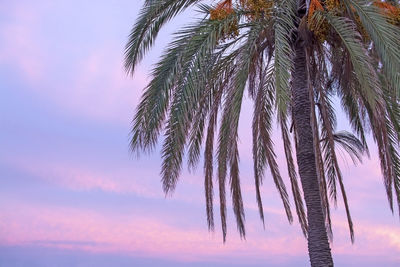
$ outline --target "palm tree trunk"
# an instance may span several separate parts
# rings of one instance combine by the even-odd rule
[[[311,123],[311,104],[308,86],[308,77],[306,61],[306,54],[305,47],[299,40],[295,45],[295,53],[292,90],[293,104],[293,118],[297,136],[297,147],[296,151],[298,167],[307,209],[308,227],[308,247],[311,266],[333,266],[332,257],[325,226],[318,181],[314,150],[314,146],[313,133]]]

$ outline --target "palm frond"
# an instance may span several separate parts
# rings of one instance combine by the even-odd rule
[[[257,202],[259,211],[259,214],[265,228],[264,214],[260,189],[263,179],[266,162],[266,158],[261,139],[259,137],[259,123],[260,115],[259,117],[260,110],[262,106],[262,99],[264,95],[264,91],[261,85],[264,83],[265,75],[264,71],[261,71],[261,75],[259,83],[259,87],[257,91],[257,95],[254,95],[255,90],[256,84],[248,86],[255,89],[248,89],[254,92],[250,94],[253,95],[255,101],[252,125],[252,129],[253,149],[252,148],[253,156],[253,165],[255,181],[256,195]],[[249,83],[252,84],[251,80]],[[270,79],[272,77],[269,75]]]
[[[237,60],[236,65],[238,66],[233,79],[231,83],[227,85],[227,90],[224,102],[224,108],[219,132],[218,143],[218,173],[220,200],[220,206],[221,220],[224,242],[226,239],[226,209],[225,186],[225,181],[227,170],[227,164],[231,162],[231,169],[236,170],[235,166],[237,159],[235,155],[235,149],[238,136],[237,135],[239,119],[244,91],[246,86],[252,56],[256,51],[256,45],[259,36],[259,32],[262,31],[262,24],[255,27],[251,27],[247,36],[247,40],[242,46],[238,48]],[[233,199],[238,196],[232,193],[232,198],[238,229],[240,234],[243,238],[245,234],[243,223],[244,218],[240,201]],[[236,188],[239,184],[235,182],[236,177],[236,173],[230,173],[231,177],[231,192],[240,192]]]
[[[400,45],[399,47],[400,39],[400,28],[388,22],[388,20],[376,6],[372,5],[370,1],[366,0],[345,0],[344,2],[348,7],[352,7],[356,11],[360,18],[362,24],[373,41],[374,47],[379,55],[383,65],[383,69],[389,82],[394,88],[398,92],[398,96],[400,96]]]
[[[198,107],[200,96],[206,91],[207,87],[209,69],[208,68],[209,58],[213,56],[213,52],[216,46],[216,41],[226,22],[231,20],[232,16],[227,19],[220,21],[200,22],[201,27],[198,30],[192,37],[185,48],[185,53],[183,59],[184,64],[181,69],[182,77],[178,82],[174,94],[170,109],[169,120],[166,127],[165,139],[162,151],[163,162],[162,167],[162,178],[164,186],[164,190],[167,192],[174,189],[181,167],[183,152],[186,142],[187,134],[190,128],[195,110],[199,110]]]
[[[188,166],[189,170],[194,169],[199,161],[201,147],[204,134],[205,122],[214,102],[219,103],[217,95],[219,95],[224,82],[225,73],[222,73],[212,66],[219,66],[221,65],[216,63],[220,58],[222,53],[220,52],[214,52],[210,59],[206,61],[199,67],[198,72],[203,73],[203,77],[201,86],[205,86],[205,92],[200,99],[194,116],[192,125],[189,136],[188,153]]]
[[[276,104],[278,108],[278,112],[281,113],[286,112],[288,104],[290,100],[290,75],[293,65],[293,51],[291,46],[292,30],[295,28],[293,20],[295,11],[293,5],[293,1],[282,0],[276,8],[276,15],[274,27],[275,31],[275,50],[274,57],[275,79],[276,100]]]
[[[169,109],[169,118],[166,127],[166,136],[162,150],[163,162],[162,167],[163,187],[166,192],[173,191],[180,172],[184,147],[186,143],[187,134],[190,128],[195,111],[198,107],[198,101],[205,92],[208,69],[207,64],[212,56],[217,43],[216,40],[227,23],[231,23],[232,16],[224,20],[206,22],[202,21],[192,26],[188,26],[177,34],[178,38],[171,44],[169,49],[154,71],[154,76],[145,92],[134,119],[133,134],[130,147],[134,150],[152,148],[156,143],[168,109]]]
[[[137,64],[141,61],[144,56],[153,44],[162,26],[178,14],[188,7],[200,1],[198,0],[146,0],[139,14],[137,21],[132,29],[127,43],[125,49],[125,67],[128,73],[133,73]]]
[[[256,184],[257,200],[261,219],[264,220],[261,197],[260,194],[260,187],[264,174],[264,169],[269,165],[274,182],[282,200],[289,222],[292,222],[293,219],[289,203],[288,196],[285,185],[280,174],[276,160],[276,156],[273,149],[274,145],[271,138],[272,124],[272,117],[274,113],[274,69],[270,66],[266,66],[260,75],[259,86],[255,98],[255,102],[253,118],[253,156],[255,179]]]
[[[385,122],[385,112],[381,106],[376,107],[376,110],[372,109],[373,108],[367,106],[367,110],[371,121],[371,125],[373,133],[373,136],[378,146],[378,154],[380,159],[381,169],[383,176],[384,183],[390,207],[393,213],[393,192],[392,188],[393,182],[393,167],[392,158],[390,154],[390,139],[389,139],[387,126]]]
[[[360,85],[355,74],[352,70],[352,66],[351,61],[348,55],[348,51],[342,47],[332,47],[328,60],[332,66],[329,78],[328,79],[327,86],[332,90],[336,89],[336,92],[341,102],[341,106],[352,128],[353,132],[355,132],[362,143],[365,149],[366,154],[369,156],[369,151],[366,139],[366,135],[369,129],[369,124],[365,115],[366,112],[362,111],[363,107],[361,98],[360,97],[360,93],[361,89],[357,89]]]
[[[319,95],[318,103],[320,108],[320,112],[322,125],[322,137],[327,140],[323,145],[324,159],[328,176],[329,181],[328,186],[330,187],[331,195],[336,203],[336,180],[338,180],[341,191],[343,200],[345,207],[350,233],[351,241],[354,242],[354,233],[353,224],[350,212],[346,193],[343,181],[343,179],[338,162],[335,149],[334,136],[333,131],[335,127],[332,122],[332,114],[333,114],[331,105],[322,88],[317,88]]]
[[[371,126],[374,139],[378,146],[378,154],[380,159],[381,169],[383,176],[384,183],[390,207],[393,213],[393,187],[394,187],[399,209],[400,207],[400,168],[400,160],[399,153],[400,149],[398,135],[395,124],[399,123],[397,119],[394,120],[389,113],[391,109],[387,107],[384,98],[383,101],[373,109],[367,105],[366,109],[371,121]]]
[[[354,164],[357,164],[358,162],[362,163],[362,158],[363,154],[367,151],[364,145],[357,137],[350,133],[346,131],[342,131],[340,132],[336,132],[333,137],[335,143],[339,145],[345,150],[352,160]]]
[[[347,92],[342,95],[341,102],[344,110],[347,114],[347,116],[354,132],[356,132],[364,148],[366,154],[369,156],[369,150],[365,135],[365,127],[361,118],[360,114],[360,110],[357,103],[356,104],[357,99],[356,95],[352,95],[352,93],[351,92]]]
[[[299,222],[303,233],[306,238],[307,234],[308,225],[301,192],[297,179],[297,175],[292,154],[292,147],[291,142],[289,136],[286,118],[281,117],[280,120],[281,129],[284,147],[286,160],[288,169],[288,174],[290,179],[292,191]]]
[[[214,230],[213,201],[213,183],[212,179],[213,175],[213,156],[214,140],[215,130],[217,126],[217,120],[218,112],[221,102],[222,97],[224,90],[228,85],[231,80],[234,73],[235,67],[233,63],[234,57],[229,57],[228,55],[228,60],[222,58],[223,63],[216,66],[221,70],[215,72],[214,74],[218,77],[218,81],[216,82],[211,81],[215,87],[213,91],[215,90],[212,103],[210,103],[210,111],[205,148],[204,157],[205,188],[207,218],[208,226],[209,230]]]
[[[333,199],[335,206],[337,202],[337,190],[336,183],[338,174],[336,166],[338,165],[334,147],[334,133],[335,125],[332,123],[336,120],[332,119],[333,109],[331,101],[329,97],[325,97],[325,93],[322,88],[318,88],[318,100],[317,105],[319,108],[320,119],[321,125],[321,139],[327,141],[322,144],[324,156],[325,169],[327,174],[328,184],[330,196]]]
[[[370,105],[374,106],[377,98],[380,98],[380,82],[375,69],[372,65],[372,61],[367,52],[361,40],[361,37],[354,23],[350,19],[334,16],[324,12],[324,15],[327,20],[332,26],[335,31],[338,35],[349,54],[352,65],[352,71],[354,71],[356,77],[361,86],[357,87],[361,90],[360,94],[363,94]],[[317,12],[313,15],[320,16]]]
[[[237,224],[237,228],[241,237],[245,239],[245,226],[244,224],[245,220],[245,216],[242,196],[240,184],[239,169],[239,155],[237,145],[237,141],[233,143],[234,147],[232,149],[232,157],[230,160],[231,163],[230,168],[230,178],[231,192],[234,212],[236,219]]]
[[[397,133],[397,140],[400,140],[400,102],[398,98],[397,97],[396,93],[391,86],[387,83],[387,79],[383,76],[381,76],[381,78],[383,86],[383,94],[388,114],[390,120],[393,125],[394,132]]]
[[[213,158],[214,136],[214,130],[216,126],[216,115],[212,114],[210,118],[208,126],[206,142],[205,146],[204,159],[205,187],[206,207],[207,221],[209,230],[214,230],[214,225],[213,202]]]

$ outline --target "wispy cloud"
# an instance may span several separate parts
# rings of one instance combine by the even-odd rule
[[[109,215],[87,210],[46,206],[28,206],[24,204],[17,204],[12,208],[0,207],[0,244],[5,245],[37,246],[54,247],[65,249],[78,249],[97,253],[114,252],[136,255],[143,255],[189,261],[200,261],[206,257],[227,261],[233,258],[240,260],[249,259],[256,261],[288,259],[306,254],[306,242],[300,235],[290,235],[291,230],[282,235],[282,226],[275,224],[267,233],[261,234],[257,228],[249,227],[248,237],[247,241],[242,241],[236,236],[232,236],[225,245],[222,244],[220,234],[211,235],[203,228],[194,228],[186,229],[170,223],[163,223],[161,218],[147,217],[139,214]],[[392,227],[364,222],[359,223],[357,227],[360,237],[353,246],[348,242],[340,242],[345,238],[346,226],[344,221],[336,225],[341,229],[336,235],[336,240],[332,247],[335,255],[341,255],[386,257],[390,260],[395,260],[400,250],[400,230]]]
[[[138,214],[124,215],[110,217],[105,214],[84,210],[36,206],[17,205],[12,209],[2,207],[0,217],[1,235],[0,242],[4,245],[36,245],[62,248],[67,249],[79,249],[97,252],[121,252],[157,256],[185,260],[201,260],[204,256],[217,258],[228,257],[242,258],[252,256],[258,259],[263,259],[276,255],[300,255],[304,253],[305,245],[303,238],[286,236],[282,237],[258,235],[250,230],[250,238],[246,241],[242,241],[238,238],[232,237],[224,246],[219,233],[215,236],[211,235],[203,228],[182,229],[176,226],[161,222],[160,220],[144,217]],[[30,222],[28,227],[26,223],[28,218]]]
[[[5,159],[1,160],[9,166],[24,172],[33,179],[36,178],[68,189],[80,191],[101,190],[107,192],[118,193],[122,194],[129,193],[133,193],[138,196],[163,198],[163,194],[157,194],[158,190],[152,190],[152,185],[154,184],[148,176],[153,174],[147,170],[119,170],[118,167],[109,171],[99,168],[90,168],[90,166],[82,166],[76,163],[69,163],[53,159],[50,161],[36,158],[19,157],[21,158]]]

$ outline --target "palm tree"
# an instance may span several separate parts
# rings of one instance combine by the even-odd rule
[[[333,266],[329,242],[332,235],[330,209],[331,202],[335,204],[339,189],[344,202],[352,242],[354,238],[353,226],[342,175],[338,163],[336,150],[340,145],[355,160],[360,160],[363,153],[369,153],[365,134],[370,131],[378,147],[384,183],[392,213],[394,194],[400,206],[400,73],[400,10],[398,1],[341,0],[237,0],[222,0],[210,6],[199,0],[146,0],[130,36],[126,48],[126,70],[131,73],[153,44],[158,33],[165,23],[187,8],[196,5],[203,16],[194,23],[179,31],[152,72],[152,79],[145,89],[133,120],[131,147],[134,152],[151,151],[156,145],[159,136],[163,133],[161,181],[166,195],[174,190],[181,171],[185,152],[189,168],[195,167],[199,160],[203,143],[207,221],[210,230],[214,230],[213,201],[213,172],[217,173],[221,221],[224,243],[226,238],[226,179],[228,175],[234,213],[241,238],[245,236],[245,218],[239,178],[238,123],[245,89],[255,104],[252,125],[254,170],[256,193],[260,216],[264,220],[260,191],[265,169],[268,167],[283,203],[289,222],[293,221],[288,194],[277,164],[271,134],[273,121],[277,120],[280,126],[297,217],[308,243],[311,266]],[[339,100],[355,135],[345,132],[336,132],[336,114],[332,103]],[[297,173],[293,153],[293,141],[298,169]],[[297,174],[301,180],[302,191],[297,183]],[[218,166],[214,171],[214,156]]]

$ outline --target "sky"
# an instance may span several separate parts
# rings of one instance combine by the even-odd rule
[[[241,240],[237,232],[232,210],[229,205],[227,242],[223,245],[217,203],[215,207],[216,231],[211,233],[207,231],[202,167],[191,173],[184,169],[173,196],[165,196],[160,182],[160,151],[137,158],[129,152],[129,134],[133,115],[143,89],[151,78],[149,73],[176,29],[197,15],[193,12],[187,12],[170,22],[160,34],[154,47],[132,77],[126,74],[123,67],[123,51],[129,33],[144,0],[73,1],[65,0],[44,1],[0,0],[0,234],[0,266],[304,266],[308,265],[307,246],[297,220],[291,226],[287,221],[277,192],[268,173],[262,189],[266,224],[264,229],[258,216],[252,168],[250,121],[253,108],[246,99],[240,122],[241,179],[246,215],[246,240]],[[400,259],[400,231],[397,210],[394,215],[390,212],[385,193],[375,147],[370,137],[371,158],[365,158],[362,165],[354,166],[344,155],[341,162],[355,229],[355,243],[351,245],[342,201],[333,212],[334,237],[331,246],[336,266],[396,266]],[[289,187],[279,132],[275,131],[276,151],[285,182]],[[339,114],[339,126],[346,129],[345,118]]]

